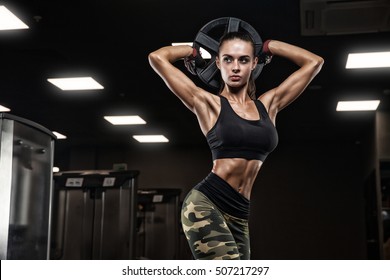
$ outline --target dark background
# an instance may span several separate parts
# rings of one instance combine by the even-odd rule
[[[235,1],[227,0],[203,1],[153,0],[131,1],[52,1],[38,0],[24,1],[14,0],[0,2],[22,19],[31,29],[0,32],[0,104],[12,109],[10,113],[34,121],[52,130],[64,134],[69,138],[56,141],[55,164],[62,170],[111,169],[114,163],[126,163],[129,169],[140,170],[139,188],[182,188],[182,196],[209,172],[212,165],[210,152],[195,118],[169,90],[149,66],[147,56],[151,51],[174,42],[191,42],[199,29],[209,21],[221,17],[237,17],[251,24],[264,39],[276,39],[307,48],[325,59],[324,67],[301,97],[278,115],[277,124],[280,140],[278,147],[267,159],[253,189],[251,211],[252,258],[257,259],[366,259],[370,255],[367,243],[367,184],[376,173],[378,160],[390,158],[389,154],[378,154],[378,145],[388,145],[386,140],[378,143],[377,133],[387,133],[375,124],[379,113],[388,114],[390,98],[390,68],[352,70],[344,69],[349,52],[389,51],[390,43],[389,1],[313,1],[321,4],[317,17],[322,24],[313,35],[306,35],[300,24],[305,21],[306,10],[301,10],[300,1]],[[259,94],[276,86],[297,68],[288,61],[276,56],[256,81]],[[104,90],[91,91],[62,92],[45,79],[69,75],[93,77],[104,86]],[[337,100],[381,99],[378,112],[335,112]],[[115,127],[104,120],[103,115],[138,114],[147,121],[147,126]],[[131,134],[165,134],[171,142],[163,144],[141,144],[132,139]],[[330,17],[332,9],[341,9],[345,16]],[[182,63],[178,61],[177,66],[184,70]],[[194,77],[194,81],[202,87],[201,82]],[[375,192],[375,181],[371,187]],[[381,14],[387,11],[387,17]]]

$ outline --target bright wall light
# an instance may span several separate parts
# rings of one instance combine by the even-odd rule
[[[200,50],[202,58],[207,59],[211,59],[211,54],[209,52],[202,48],[198,49]],[[193,43],[191,42],[180,42],[176,43],[172,43],[172,46],[187,45],[192,47],[193,45]]]
[[[133,138],[137,140],[138,142],[143,143],[162,143],[169,142],[169,140],[163,135],[133,135]]]
[[[47,79],[49,82],[61,89],[65,91],[66,90],[87,90],[104,89],[104,87],[97,82],[91,77],[77,77],[73,78],[51,78]]]
[[[60,170],[60,168],[58,167],[53,167],[53,173],[59,172]]]
[[[130,115],[126,116],[104,116],[104,120],[105,119],[109,122],[114,125],[131,125],[146,124],[146,120],[145,122],[140,116],[136,115]]]
[[[24,29],[28,29],[29,27],[17,17],[10,11],[4,6],[0,5],[0,30],[7,30]]]
[[[10,109],[1,105],[0,106],[0,112],[7,112],[12,111]]]
[[[390,67],[390,52],[373,52],[369,53],[352,53],[348,55],[348,57],[346,65],[346,69],[367,68],[371,68]]]
[[[53,133],[57,138],[58,139],[65,139],[68,138],[64,135],[55,131],[53,131]]]
[[[380,101],[378,100],[367,100],[363,101],[339,101],[337,106],[336,111],[375,111],[379,105]]]

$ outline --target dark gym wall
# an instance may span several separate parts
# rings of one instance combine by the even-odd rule
[[[365,178],[371,168],[373,144],[373,131],[371,127],[359,143],[350,143],[337,141],[337,137],[325,146],[323,141],[309,143],[281,141],[278,147],[267,159],[254,186],[251,201],[251,238],[253,259],[366,259],[365,223],[364,216],[365,206],[363,189]],[[111,169],[114,163],[127,163],[129,169],[140,170],[139,188],[182,188],[182,199],[189,189],[202,179],[211,169],[211,156],[207,146],[193,149],[170,150],[169,145],[145,145],[137,148],[121,147],[111,148],[79,147],[60,152],[61,162],[68,166],[60,168],[69,170],[90,169]]]
[[[377,147],[378,159],[389,160],[390,158],[390,113],[386,112],[378,112],[376,115],[376,126],[377,130],[376,131]]]
[[[363,181],[362,170],[363,154],[360,145],[353,146],[340,144],[333,146],[323,146],[319,149],[317,143],[305,144],[291,149],[286,146],[281,149],[270,158],[256,183],[257,187],[253,192],[253,200],[251,216],[252,220],[252,254],[254,259],[366,259]]]

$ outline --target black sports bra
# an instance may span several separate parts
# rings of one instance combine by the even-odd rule
[[[275,127],[269,118],[268,114],[263,104],[258,100],[254,100],[255,104],[260,116],[260,120],[248,120],[241,117],[235,113],[229,102],[224,96],[221,96],[221,111],[215,124],[206,135],[207,140],[212,153],[213,160],[223,158],[243,158],[248,160],[255,159],[264,161],[269,153],[273,151],[277,145],[278,141],[278,135]]]

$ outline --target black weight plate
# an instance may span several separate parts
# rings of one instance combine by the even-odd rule
[[[199,51],[201,47],[209,52],[212,57],[204,67],[197,67],[196,72],[199,78],[206,84],[214,88],[220,88],[220,73],[215,62],[215,58],[218,53],[219,41],[224,34],[228,32],[247,32],[251,37],[254,42],[256,55],[260,55],[263,43],[261,38],[257,31],[248,23],[237,18],[229,17],[222,18],[219,18],[211,21],[202,27],[194,39],[193,47]],[[253,71],[253,76],[255,80],[260,74],[264,65],[263,63],[259,63]]]

